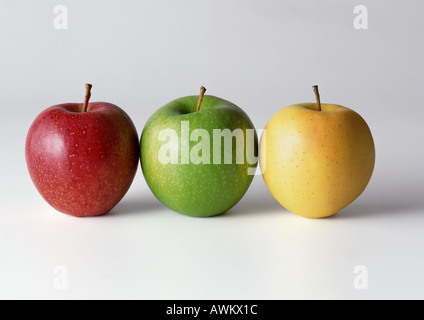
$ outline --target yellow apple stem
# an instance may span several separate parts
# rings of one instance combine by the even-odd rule
[[[320,97],[318,89],[318,86],[316,85],[313,86],[313,91],[314,91],[317,103],[318,111],[321,111],[321,106]]]
[[[85,85],[86,91],[85,98],[83,106],[83,112],[87,112],[87,111],[89,100],[91,96],[91,90],[92,86],[91,84],[87,84]]]
[[[204,94],[205,94],[206,90],[206,88],[202,86],[201,85],[200,92],[200,93],[197,106],[196,111],[197,112],[199,111],[201,103],[202,103]]]

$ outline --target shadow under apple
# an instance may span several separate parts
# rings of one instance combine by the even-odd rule
[[[252,186],[248,190],[242,199],[232,208],[226,213],[222,216],[242,216],[252,214],[260,214],[274,212],[281,213],[287,212],[287,210],[279,204],[277,200],[272,196],[264,182],[263,181],[253,181]],[[255,179],[262,179],[262,177],[255,177]]]
[[[164,205],[152,195],[147,195],[141,192],[140,195],[128,195],[128,197],[124,197],[118,205],[112,210],[107,215],[119,216],[127,214],[141,214],[159,210],[163,209]]]
[[[336,214],[325,219],[363,218],[381,216],[391,216],[398,215],[407,216],[419,214],[424,214],[424,183],[419,184],[419,179],[403,179],[393,178],[393,182],[386,178],[374,178],[365,190],[356,200]],[[234,217],[255,214],[273,213],[280,214],[289,213],[289,211],[279,204],[269,191],[263,181],[255,181],[241,200],[232,208],[229,211],[217,217]],[[140,195],[132,194],[125,197],[109,214],[114,216],[126,214],[141,214],[159,210],[169,210],[157,199],[152,195],[142,192]]]
[[[381,216],[388,216],[401,215],[406,218],[418,214],[424,214],[424,184],[417,181],[411,178],[410,180],[394,178],[391,182],[386,178],[382,179],[377,179],[365,189],[362,195],[348,206],[335,215],[335,218],[359,218]]]
[[[375,176],[362,194],[354,201],[349,205],[334,215],[323,219],[336,219],[377,217],[401,215],[406,218],[420,214],[424,214],[424,185],[419,177],[399,177]],[[257,214],[275,212],[279,214],[288,213],[290,212],[279,204],[271,194],[264,183],[258,181],[246,194],[239,203],[230,210],[223,216],[242,216],[246,214]]]

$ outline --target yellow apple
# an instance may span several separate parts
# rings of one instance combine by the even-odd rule
[[[321,218],[331,216],[354,201],[365,189],[368,184],[373,172],[375,161],[375,147],[371,132],[366,122],[358,113],[344,106],[332,104],[321,104],[317,88],[314,85],[317,103],[303,103],[287,106],[279,111],[269,120],[262,135],[260,145],[260,164],[264,180],[268,188],[277,201],[289,211],[308,218]]]

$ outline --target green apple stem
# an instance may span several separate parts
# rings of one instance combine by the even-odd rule
[[[89,100],[91,96],[91,90],[92,86],[91,84],[87,84],[85,85],[86,91],[85,98],[83,106],[83,112],[87,112],[87,111]]]
[[[320,97],[318,89],[318,86],[316,85],[313,86],[313,91],[314,91],[317,103],[318,111],[321,111],[321,106]]]
[[[201,103],[202,103],[204,94],[205,94],[206,90],[206,88],[202,86],[201,85],[200,92],[200,93],[197,106],[196,111],[197,112],[199,111]]]

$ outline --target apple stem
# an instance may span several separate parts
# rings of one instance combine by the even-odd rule
[[[313,86],[313,91],[314,91],[317,103],[318,111],[321,111],[321,106],[320,97],[318,89],[318,86],[316,85]]]
[[[85,85],[86,91],[85,98],[83,106],[83,112],[87,112],[87,111],[89,100],[91,96],[91,90],[92,86],[91,84],[87,84]]]
[[[203,97],[206,91],[206,88],[202,86],[200,88],[200,93],[197,106],[196,111],[197,112],[199,111],[201,103],[202,103]]]

